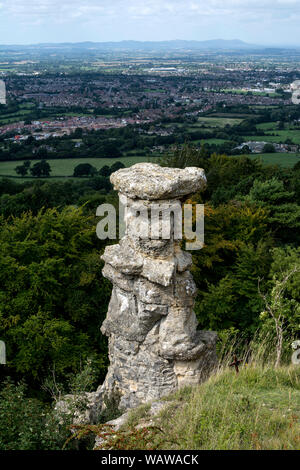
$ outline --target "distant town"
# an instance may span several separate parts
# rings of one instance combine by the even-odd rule
[[[270,161],[271,154],[293,155],[296,164],[299,151],[300,112],[292,97],[300,76],[300,52],[294,51],[282,60],[282,51],[256,52],[252,54],[246,51],[234,52],[193,51],[187,52],[154,53],[139,51],[109,53],[85,50],[74,55],[74,51],[36,49],[24,51],[4,50],[0,54],[0,77],[6,85],[6,101],[0,107],[0,161],[9,161],[45,158],[49,159],[104,158],[152,158],[187,143],[199,148],[204,147],[209,154],[215,152],[230,155],[260,155]]]

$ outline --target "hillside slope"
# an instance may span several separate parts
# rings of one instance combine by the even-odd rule
[[[126,449],[153,449],[242,450],[299,449],[300,445],[300,367],[265,368],[252,366],[245,366],[238,375],[232,370],[226,369],[211,377],[209,381],[197,387],[190,387],[183,389],[164,399],[167,406],[154,418],[149,415],[150,405],[145,405],[132,411],[126,424],[116,433],[111,435],[112,439],[105,442],[105,448]]]

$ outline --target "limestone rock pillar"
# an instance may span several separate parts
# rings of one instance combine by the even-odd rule
[[[193,309],[196,287],[189,269],[192,263],[192,257],[190,253],[182,251],[180,247],[180,238],[176,232],[176,224],[174,212],[168,214],[168,208],[181,209],[181,198],[205,187],[206,182],[204,171],[198,168],[175,169],[165,168],[149,163],[141,163],[128,168],[119,170],[111,175],[111,182],[119,193],[121,201],[126,207],[125,214],[126,232],[119,244],[107,246],[102,258],[106,262],[102,274],[113,283],[113,290],[106,318],[101,328],[102,333],[108,336],[110,366],[104,383],[97,391],[102,395],[109,395],[117,391],[121,395],[120,407],[127,409],[154,399],[158,399],[181,386],[192,384],[198,384],[207,377],[216,364],[215,344],[217,336],[214,332],[204,331],[197,331],[197,321]],[[157,238],[157,233],[161,234],[161,220],[170,220],[170,238]],[[147,218],[153,208],[159,209],[156,218]],[[140,238],[143,228],[149,236]]]

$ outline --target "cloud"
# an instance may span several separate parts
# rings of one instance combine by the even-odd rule
[[[235,37],[255,41],[265,39],[275,41],[286,34],[288,40],[292,34],[298,43],[298,26],[300,19],[300,0],[0,0],[0,31],[7,30],[5,42],[15,34],[17,38],[26,31],[28,35],[24,41],[39,41],[49,37],[51,41],[69,40],[105,40],[138,39],[142,40],[155,39],[203,39],[219,37],[231,38]],[[39,28],[39,34],[33,32]]]
[[[232,16],[237,18],[252,17],[265,17],[278,18],[278,14],[286,17],[292,17],[300,12],[300,0],[169,0],[165,1],[159,0],[43,0],[2,0],[2,9],[9,15],[27,22],[39,20],[44,21],[71,21],[75,18],[81,18],[85,20],[93,19],[97,15],[119,18],[130,20],[146,18],[152,16],[153,20],[177,18],[201,17]]]

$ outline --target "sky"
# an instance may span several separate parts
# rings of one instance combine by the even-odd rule
[[[94,41],[99,42],[129,40],[147,41],[181,39],[191,40],[228,39],[240,39],[253,44],[282,45],[300,45],[300,0],[0,0],[0,44],[22,44]]]

